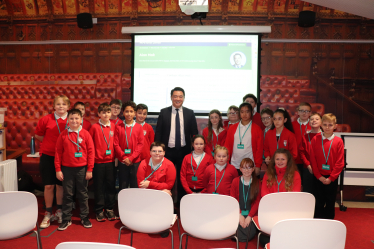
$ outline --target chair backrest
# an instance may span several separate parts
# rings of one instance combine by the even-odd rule
[[[124,225],[132,230],[144,233],[157,233],[170,228],[174,217],[173,210],[174,206],[171,196],[164,192],[159,190],[145,189],[132,188],[121,190],[118,195],[118,202],[120,219]]]
[[[261,231],[270,234],[272,229],[276,223],[282,220],[288,219],[305,218],[313,218],[314,214],[315,202],[315,198],[312,194],[308,193],[300,192],[282,192],[278,193],[274,193],[266,195],[262,198],[259,205],[258,214],[258,220],[260,227]]]
[[[346,233],[346,227],[341,221],[322,219],[291,219],[281,221],[276,224],[273,229],[270,238],[271,249],[281,249],[285,248],[290,249],[297,249],[301,248],[306,249],[345,249]]]
[[[223,239],[235,234],[239,223],[239,212],[240,210],[238,201],[234,198],[229,196],[212,194],[192,194],[184,196],[181,200],[180,207],[181,222],[184,230],[188,233],[195,237],[203,239],[212,240]]]
[[[38,209],[37,200],[34,194],[28,192],[14,191],[8,192],[0,192],[0,240],[12,239],[20,236],[30,231],[35,228],[37,220],[38,214]]]
[[[59,244],[58,244],[55,249],[108,249],[135,249],[135,248],[130,246],[124,245],[115,244],[105,243],[84,242],[63,242]]]

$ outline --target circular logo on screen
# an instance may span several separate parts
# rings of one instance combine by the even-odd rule
[[[243,52],[237,51],[235,52],[233,52],[230,57],[230,61],[231,65],[235,68],[243,68],[246,63],[246,57]]]

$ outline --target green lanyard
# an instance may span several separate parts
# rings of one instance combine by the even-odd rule
[[[216,139],[216,143],[213,147],[214,141],[214,137],[215,133],[213,129],[212,134],[213,132],[212,137],[212,142],[213,150],[214,152],[214,148],[217,146],[218,142],[218,134],[216,135],[217,141]],[[218,130],[217,131],[218,133]]]
[[[333,141],[334,140],[331,141],[328,153],[327,158],[326,157],[324,149],[323,140],[321,136],[322,146],[322,148],[325,160],[326,160],[326,164],[327,164],[331,148]]]
[[[106,143],[108,147],[108,150],[110,150],[110,131],[109,134],[109,143],[108,143],[106,138],[101,124],[100,125],[101,129]],[[110,125],[109,123],[109,127],[110,129]]]
[[[79,130],[78,128],[77,139],[77,143],[76,143],[70,139],[69,134],[69,129],[68,132],[68,137],[71,142],[76,145],[77,145],[77,151],[78,153],[80,148],[79,144],[79,140],[78,142],[79,138]]]
[[[265,139],[266,133],[271,129],[269,128],[265,128],[264,133],[264,141]]]
[[[61,134],[59,127],[56,116],[54,113],[55,117],[56,124],[60,135],[60,132]],[[65,130],[67,127],[68,121],[67,123],[66,121]]]
[[[157,168],[153,170],[153,166],[152,168],[153,164],[152,159],[150,159],[152,171],[150,175],[143,180],[145,181],[151,177],[154,173],[155,172],[162,166],[162,161],[161,163]]]
[[[125,134],[126,138],[127,148],[129,148],[128,140],[126,129],[126,124],[124,120],[125,126]],[[130,133],[130,138],[129,139],[131,139],[132,130],[134,125],[134,123],[132,123]]]
[[[243,195],[244,203],[245,207],[244,210],[248,210],[246,208],[247,201],[248,199],[248,195],[250,191],[250,187],[252,180],[252,178],[250,179],[248,187],[248,191],[246,195],[245,192],[244,181],[244,177],[243,179],[243,185],[242,183],[243,187]]]
[[[279,136],[279,138],[277,142],[277,150],[279,147],[279,142],[281,139],[281,134],[284,128],[283,128]]]
[[[301,136],[305,135],[304,134],[302,130],[301,124],[298,122],[300,127]],[[307,130],[307,126],[306,124],[305,133]]]
[[[282,179],[279,183],[278,180],[277,175],[276,177],[275,175],[278,186],[278,194],[279,192],[280,185],[284,178],[282,178]]]
[[[241,136],[240,131],[240,122],[239,125],[239,132],[240,146],[242,144],[242,140],[244,137],[247,131],[251,125],[252,124],[252,120],[251,120],[248,126],[243,135],[244,136]]]
[[[191,166],[194,176],[196,176],[196,173],[201,162],[205,155],[205,152],[204,152],[201,157],[199,163],[197,163],[196,171],[194,171],[192,164],[193,164],[193,160],[192,153],[191,154]]]
[[[120,119],[118,118],[115,124],[116,126],[117,124]]]
[[[217,170],[215,166],[215,192],[214,190],[215,194],[222,180],[225,173],[225,168],[223,174],[217,186],[216,181],[216,170]]]

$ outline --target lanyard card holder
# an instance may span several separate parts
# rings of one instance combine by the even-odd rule
[[[130,154],[131,153],[131,149],[125,149],[124,153],[125,151],[125,154]]]

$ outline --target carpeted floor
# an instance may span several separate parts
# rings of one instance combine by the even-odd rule
[[[120,220],[114,221],[97,222],[92,211],[93,204],[90,199],[90,206],[91,210],[90,217],[93,227],[88,230],[81,225],[77,210],[74,211],[73,224],[64,231],[57,231],[58,224],[55,222],[41,232],[43,249],[54,249],[58,243],[69,241],[87,241],[94,242],[117,243],[119,229],[122,224]],[[342,212],[336,209],[336,219],[343,222],[347,227],[347,234],[346,249],[367,248],[374,248],[374,225],[374,210],[367,208],[348,208],[347,212]],[[171,237],[162,238],[158,235],[151,235],[135,233],[134,238],[133,247],[140,249],[156,249],[171,248]],[[0,249],[17,249],[26,248],[28,249],[37,248],[36,239],[33,235],[28,235],[18,239],[5,241],[0,241]],[[191,238],[189,238],[188,248],[194,249],[197,248],[235,248],[235,242],[230,240],[220,241],[207,241]],[[121,237],[121,244],[130,245],[130,232],[124,228]],[[179,244],[177,224],[173,226],[174,238],[174,245],[177,249]],[[39,223],[44,213],[42,206],[43,199],[38,197],[39,207]],[[249,249],[256,249],[256,238],[249,242]],[[240,248],[245,248],[245,243],[240,243]]]

